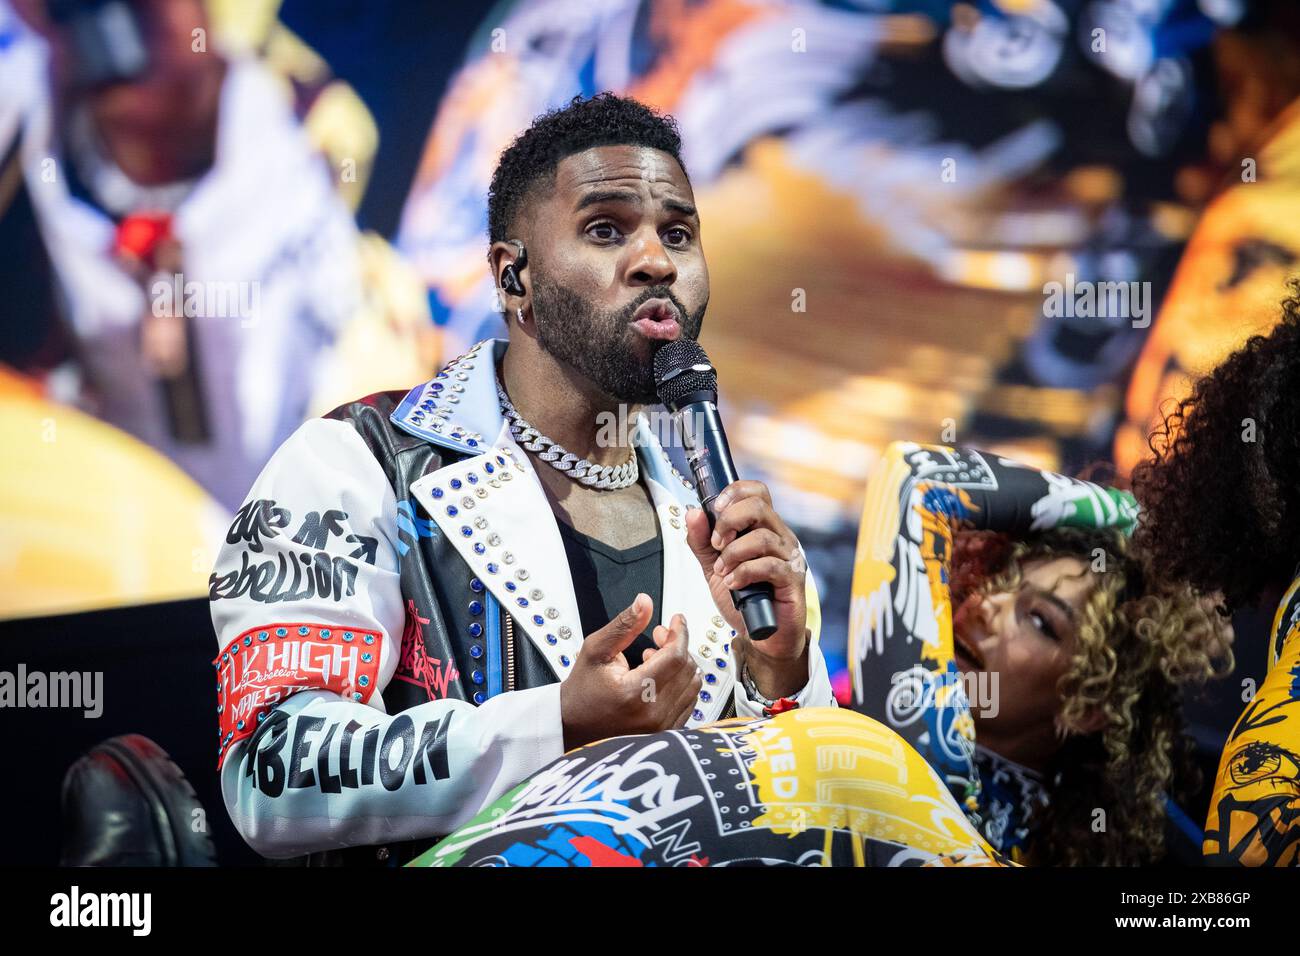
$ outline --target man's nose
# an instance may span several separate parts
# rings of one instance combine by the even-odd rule
[[[628,282],[633,285],[672,285],[676,278],[676,268],[657,234],[653,233],[638,233],[629,247],[629,260],[627,270]]]

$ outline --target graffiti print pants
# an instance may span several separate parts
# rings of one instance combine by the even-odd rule
[[[694,729],[609,739],[572,751],[528,779],[414,861],[416,866],[823,866],[998,865],[1004,862],[973,828],[940,779],[918,753],[892,730],[860,714],[834,707],[790,711],[771,718],[729,720]]]

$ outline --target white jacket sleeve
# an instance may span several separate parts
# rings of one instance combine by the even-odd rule
[[[382,695],[399,662],[405,619],[396,536],[397,502],[384,472],[350,423],[315,418],[300,427],[271,458],[229,529],[210,580],[211,611],[220,651],[216,660],[222,793],[235,825],[253,848],[267,857],[286,857],[320,850],[436,836],[450,831],[563,751],[558,684],[498,695],[480,706],[457,700],[432,701],[389,716]]]

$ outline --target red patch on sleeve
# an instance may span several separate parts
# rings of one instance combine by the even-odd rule
[[[368,702],[376,690],[382,639],[381,632],[315,624],[283,623],[255,627],[239,635],[212,663],[216,667],[220,742],[218,768],[233,745],[253,733],[274,707],[296,693],[306,690],[328,690],[354,702]]]

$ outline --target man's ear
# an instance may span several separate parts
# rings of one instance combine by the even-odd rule
[[[521,238],[513,241],[507,240],[493,243],[489,251],[489,261],[492,269],[497,298],[501,305],[508,327],[513,327],[516,319],[519,327],[526,327],[531,317],[531,281],[529,277],[527,246]],[[515,281],[509,281],[508,276],[512,276]]]

